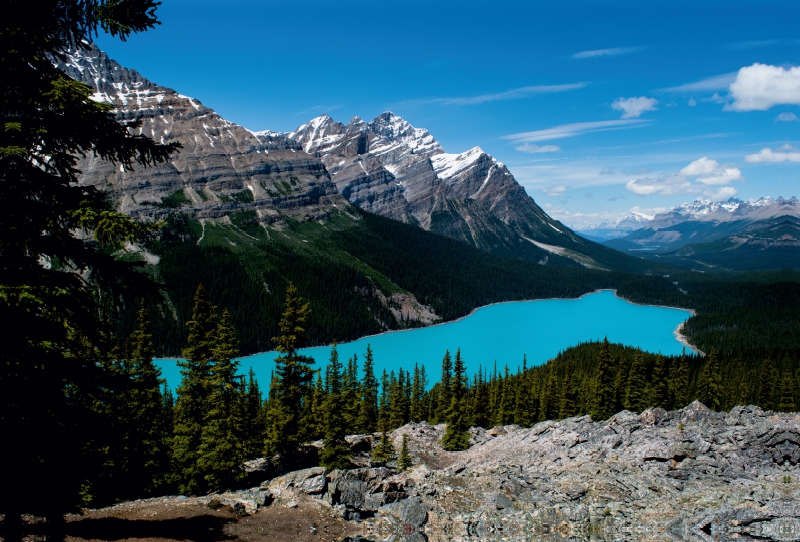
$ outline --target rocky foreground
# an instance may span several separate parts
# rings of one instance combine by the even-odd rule
[[[317,510],[345,520],[366,540],[466,540],[678,540],[683,541],[800,540],[800,415],[765,412],[757,407],[736,407],[729,413],[714,413],[697,401],[684,409],[670,412],[655,408],[638,415],[625,411],[597,424],[587,416],[544,422],[526,430],[517,426],[498,427],[491,430],[473,429],[472,446],[464,452],[445,452],[439,444],[445,426],[409,424],[392,433],[396,449],[406,434],[416,466],[402,474],[390,467],[366,467],[345,471],[310,468],[265,481],[258,488],[201,499],[217,499],[243,513],[261,513],[258,509]],[[355,450],[367,448],[371,437],[352,437]],[[310,524],[296,539],[314,539],[316,526]]]

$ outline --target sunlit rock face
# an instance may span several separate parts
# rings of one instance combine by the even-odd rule
[[[72,77],[88,84],[94,89],[93,99],[111,104],[117,119],[124,122],[141,121],[134,133],[148,136],[161,143],[179,142],[183,147],[167,163],[149,168],[135,167],[133,171],[91,156],[81,161],[82,182],[109,190],[120,210],[136,215],[158,215],[178,206],[197,218],[223,217],[237,210],[255,210],[262,222],[280,221],[284,215],[302,219],[326,218],[333,204],[340,203],[346,206],[320,160],[308,154],[294,141],[280,134],[267,131],[254,133],[223,118],[197,100],[151,82],[134,70],[126,69],[93,46],[90,50],[73,51],[66,55],[66,61],[57,65]]]
[[[303,150],[320,158],[327,168],[340,193],[352,203],[368,211],[423,227],[487,249],[502,247],[514,250],[525,237],[557,243],[558,239],[574,238],[571,232],[545,214],[516,181],[505,165],[476,147],[459,154],[448,154],[427,130],[415,127],[389,111],[367,123],[355,116],[346,126],[323,114],[289,133],[288,137],[299,144]]]

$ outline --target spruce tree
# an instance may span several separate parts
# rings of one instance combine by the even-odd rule
[[[721,398],[722,394],[720,370],[718,357],[713,346],[705,361],[698,385],[697,397],[706,406],[712,410],[719,411],[721,406]]]
[[[207,389],[207,396],[199,447],[197,451],[197,470],[203,477],[202,491],[215,491],[233,488],[245,475],[241,467],[246,458],[245,451],[244,390],[236,375],[238,364],[233,358],[238,355],[238,341],[228,311],[224,310],[213,333],[213,345],[211,351],[211,366]]]
[[[668,388],[668,379],[667,377],[668,371],[665,357],[659,353],[656,358],[653,368],[649,391],[649,406],[663,408],[669,410],[671,406]]]
[[[761,371],[761,379],[758,397],[758,406],[765,410],[773,410],[775,406],[773,399],[778,383],[778,376],[777,369],[772,359],[768,357],[763,361]]]
[[[498,419],[499,425],[509,425],[513,423],[514,417],[514,411],[516,396],[516,390],[508,366],[505,366],[502,381],[502,390],[500,400]]]
[[[447,413],[447,427],[442,439],[442,445],[445,450],[456,451],[468,448],[470,435],[468,429],[466,410],[466,382],[465,367],[459,348],[456,353],[452,376],[450,380],[450,408]]]
[[[649,399],[646,388],[647,383],[645,363],[641,351],[637,350],[629,371],[625,391],[624,408],[635,413],[639,413],[646,409],[649,405]]]
[[[485,381],[480,366],[476,377],[476,381],[471,390],[472,392],[471,424],[477,427],[488,428],[490,419],[489,406],[489,385]]]
[[[684,351],[677,363],[673,365],[674,369],[671,380],[673,403],[673,408],[682,408],[688,405],[690,401],[690,374],[689,363]]]
[[[310,312],[309,303],[303,304],[294,284],[290,283],[286,291],[285,308],[279,326],[281,335],[273,339],[280,355],[276,360],[277,364],[274,394],[272,409],[272,417],[266,441],[267,452],[279,454],[282,466],[290,466],[296,458],[296,454],[306,437],[301,421],[301,416],[306,401],[309,397],[313,371],[310,366],[314,363],[313,358],[299,354],[298,350],[306,343],[305,324]]]
[[[126,399],[128,403],[128,411],[132,413],[130,420],[130,466],[128,474],[133,492],[128,495],[153,496],[167,484],[170,471],[170,443],[172,427],[169,418],[164,415],[161,372],[153,363],[154,351],[152,333],[143,302],[138,312],[137,327],[130,338],[130,376],[132,383],[130,394]]]
[[[514,412],[514,423],[522,427],[529,427],[533,421],[530,416],[530,405],[531,401],[530,392],[530,387],[528,384],[528,375],[524,372],[517,376],[516,394]],[[522,364],[525,365],[525,359]]]
[[[577,411],[575,387],[570,361],[568,360],[566,364],[564,378],[560,390],[559,418],[564,419],[576,415]]]
[[[778,411],[783,412],[793,412],[796,410],[796,406],[794,398],[794,384],[791,372],[788,368],[785,368],[782,375],[781,380],[779,394],[779,400]]]
[[[395,451],[388,434],[387,421],[385,416],[382,416],[380,421],[381,433],[381,438],[379,444],[372,450],[371,457],[371,461],[379,463],[387,463],[395,459]]]
[[[608,340],[604,337],[598,356],[593,383],[593,399],[590,413],[592,418],[597,421],[605,420],[611,417],[614,413],[615,400],[614,393],[614,369]]]
[[[397,460],[397,469],[401,472],[405,471],[409,469],[413,466],[413,461],[408,448],[407,435],[404,434],[403,437],[401,449],[399,456]]]
[[[255,374],[252,366],[248,373],[248,377],[246,390],[243,407],[245,424],[244,439],[244,454],[247,459],[253,459],[257,457],[261,454],[263,446],[263,440],[266,429],[266,421],[264,416],[263,401],[263,397],[258,382],[255,378]]]
[[[360,390],[360,386],[358,378],[358,359],[356,354],[348,360],[342,376],[342,413],[346,434],[354,434],[359,432],[359,419],[361,407]]]
[[[442,371],[440,391],[438,401],[435,423],[440,423],[447,420],[447,414],[451,405],[451,399],[450,395],[451,389],[452,359],[448,349],[445,354],[442,361]]]
[[[174,408],[174,424],[172,444],[172,450],[175,472],[180,491],[184,493],[196,493],[205,486],[205,479],[197,465],[198,455],[210,389],[212,351],[216,326],[215,308],[207,300],[204,287],[200,285],[195,291],[192,318],[187,324],[189,331],[188,347],[183,350],[184,361],[177,362],[181,368],[182,380],[177,390],[177,397]]]
[[[342,414],[344,407],[343,385],[341,379],[341,373],[342,367],[339,361],[337,348],[335,342],[331,350],[327,373],[327,394],[324,404],[324,441],[323,448],[320,454],[320,464],[326,468],[335,469],[344,469],[351,466],[349,458],[351,454],[349,446],[345,439],[346,433],[345,420]]]
[[[54,65],[54,61],[66,61],[67,50],[86,50],[99,30],[124,40],[132,33],[145,31],[157,25],[154,0],[62,2],[54,1],[34,4],[20,0],[4,1],[0,35],[0,78],[3,88],[0,115],[0,317],[0,428],[5,443],[2,473],[3,486],[16,488],[0,496],[0,514],[4,514],[6,525],[19,524],[22,513],[50,516],[47,521],[60,522],[62,512],[74,510],[81,502],[81,484],[99,468],[86,444],[104,439],[109,420],[98,419],[92,398],[105,394],[102,383],[122,382],[108,374],[102,361],[111,347],[101,330],[105,327],[103,305],[112,312],[134,299],[132,293],[157,295],[152,281],[137,269],[144,265],[111,256],[128,242],[146,242],[156,224],[144,225],[115,210],[100,186],[80,182],[79,159],[84,156],[112,162],[127,170],[163,162],[178,148],[175,144],[159,145],[143,135],[133,135],[138,123],[117,123],[111,104],[93,101],[93,88],[71,79]],[[58,487],[47,499],[41,499],[41,487]],[[6,541],[18,536],[7,531]]]
[[[420,372],[419,365],[415,363],[413,380],[411,387],[411,396],[409,408],[410,421],[415,422],[420,422],[424,419],[424,415],[423,411],[424,403],[425,384],[422,379],[422,373]]]
[[[378,423],[378,382],[374,373],[374,365],[373,356],[370,345],[368,343],[365,355],[363,372],[364,374],[361,384],[361,397],[359,419],[359,431],[363,433],[372,433],[377,429]]]

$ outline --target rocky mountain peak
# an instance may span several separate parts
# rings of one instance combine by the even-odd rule
[[[94,99],[112,104],[118,121],[141,121],[137,132],[163,143],[179,141],[183,148],[164,164],[131,172],[93,157],[85,158],[80,165],[83,183],[96,185],[111,192],[121,210],[133,214],[150,216],[162,214],[179,207],[196,218],[224,218],[238,210],[255,211],[259,223],[281,222],[284,216],[326,217],[337,202],[346,206],[319,160],[306,154],[296,142],[283,134],[268,131],[253,132],[223,118],[197,100],[151,82],[134,70],[123,68],[92,44],[91,48],[65,52],[66,61],[56,61],[56,65],[70,76],[95,88]],[[316,123],[334,122],[328,117]]]

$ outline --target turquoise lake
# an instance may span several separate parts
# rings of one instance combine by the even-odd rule
[[[412,371],[415,363],[425,366],[430,384],[437,382],[441,375],[441,361],[448,348],[453,356],[459,347],[470,376],[481,366],[490,371],[496,366],[501,372],[506,365],[515,373],[526,354],[529,367],[542,364],[570,346],[607,337],[610,342],[636,346],[650,352],[666,354],[680,354],[684,347],[675,336],[675,329],[692,315],[687,310],[633,304],[617,297],[613,291],[603,290],[575,299],[554,299],[501,303],[480,308],[460,320],[424,328],[384,333],[337,345],[342,363],[357,353],[360,367],[367,345],[371,345],[374,354],[375,372],[378,378],[384,368],[389,371],[401,368]],[[277,352],[267,352],[240,358],[240,372],[245,375],[252,366],[263,391],[267,391]],[[155,360],[171,389],[179,386],[181,375],[174,359]],[[331,346],[304,349],[301,353],[315,357],[317,368],[327,365]]]

